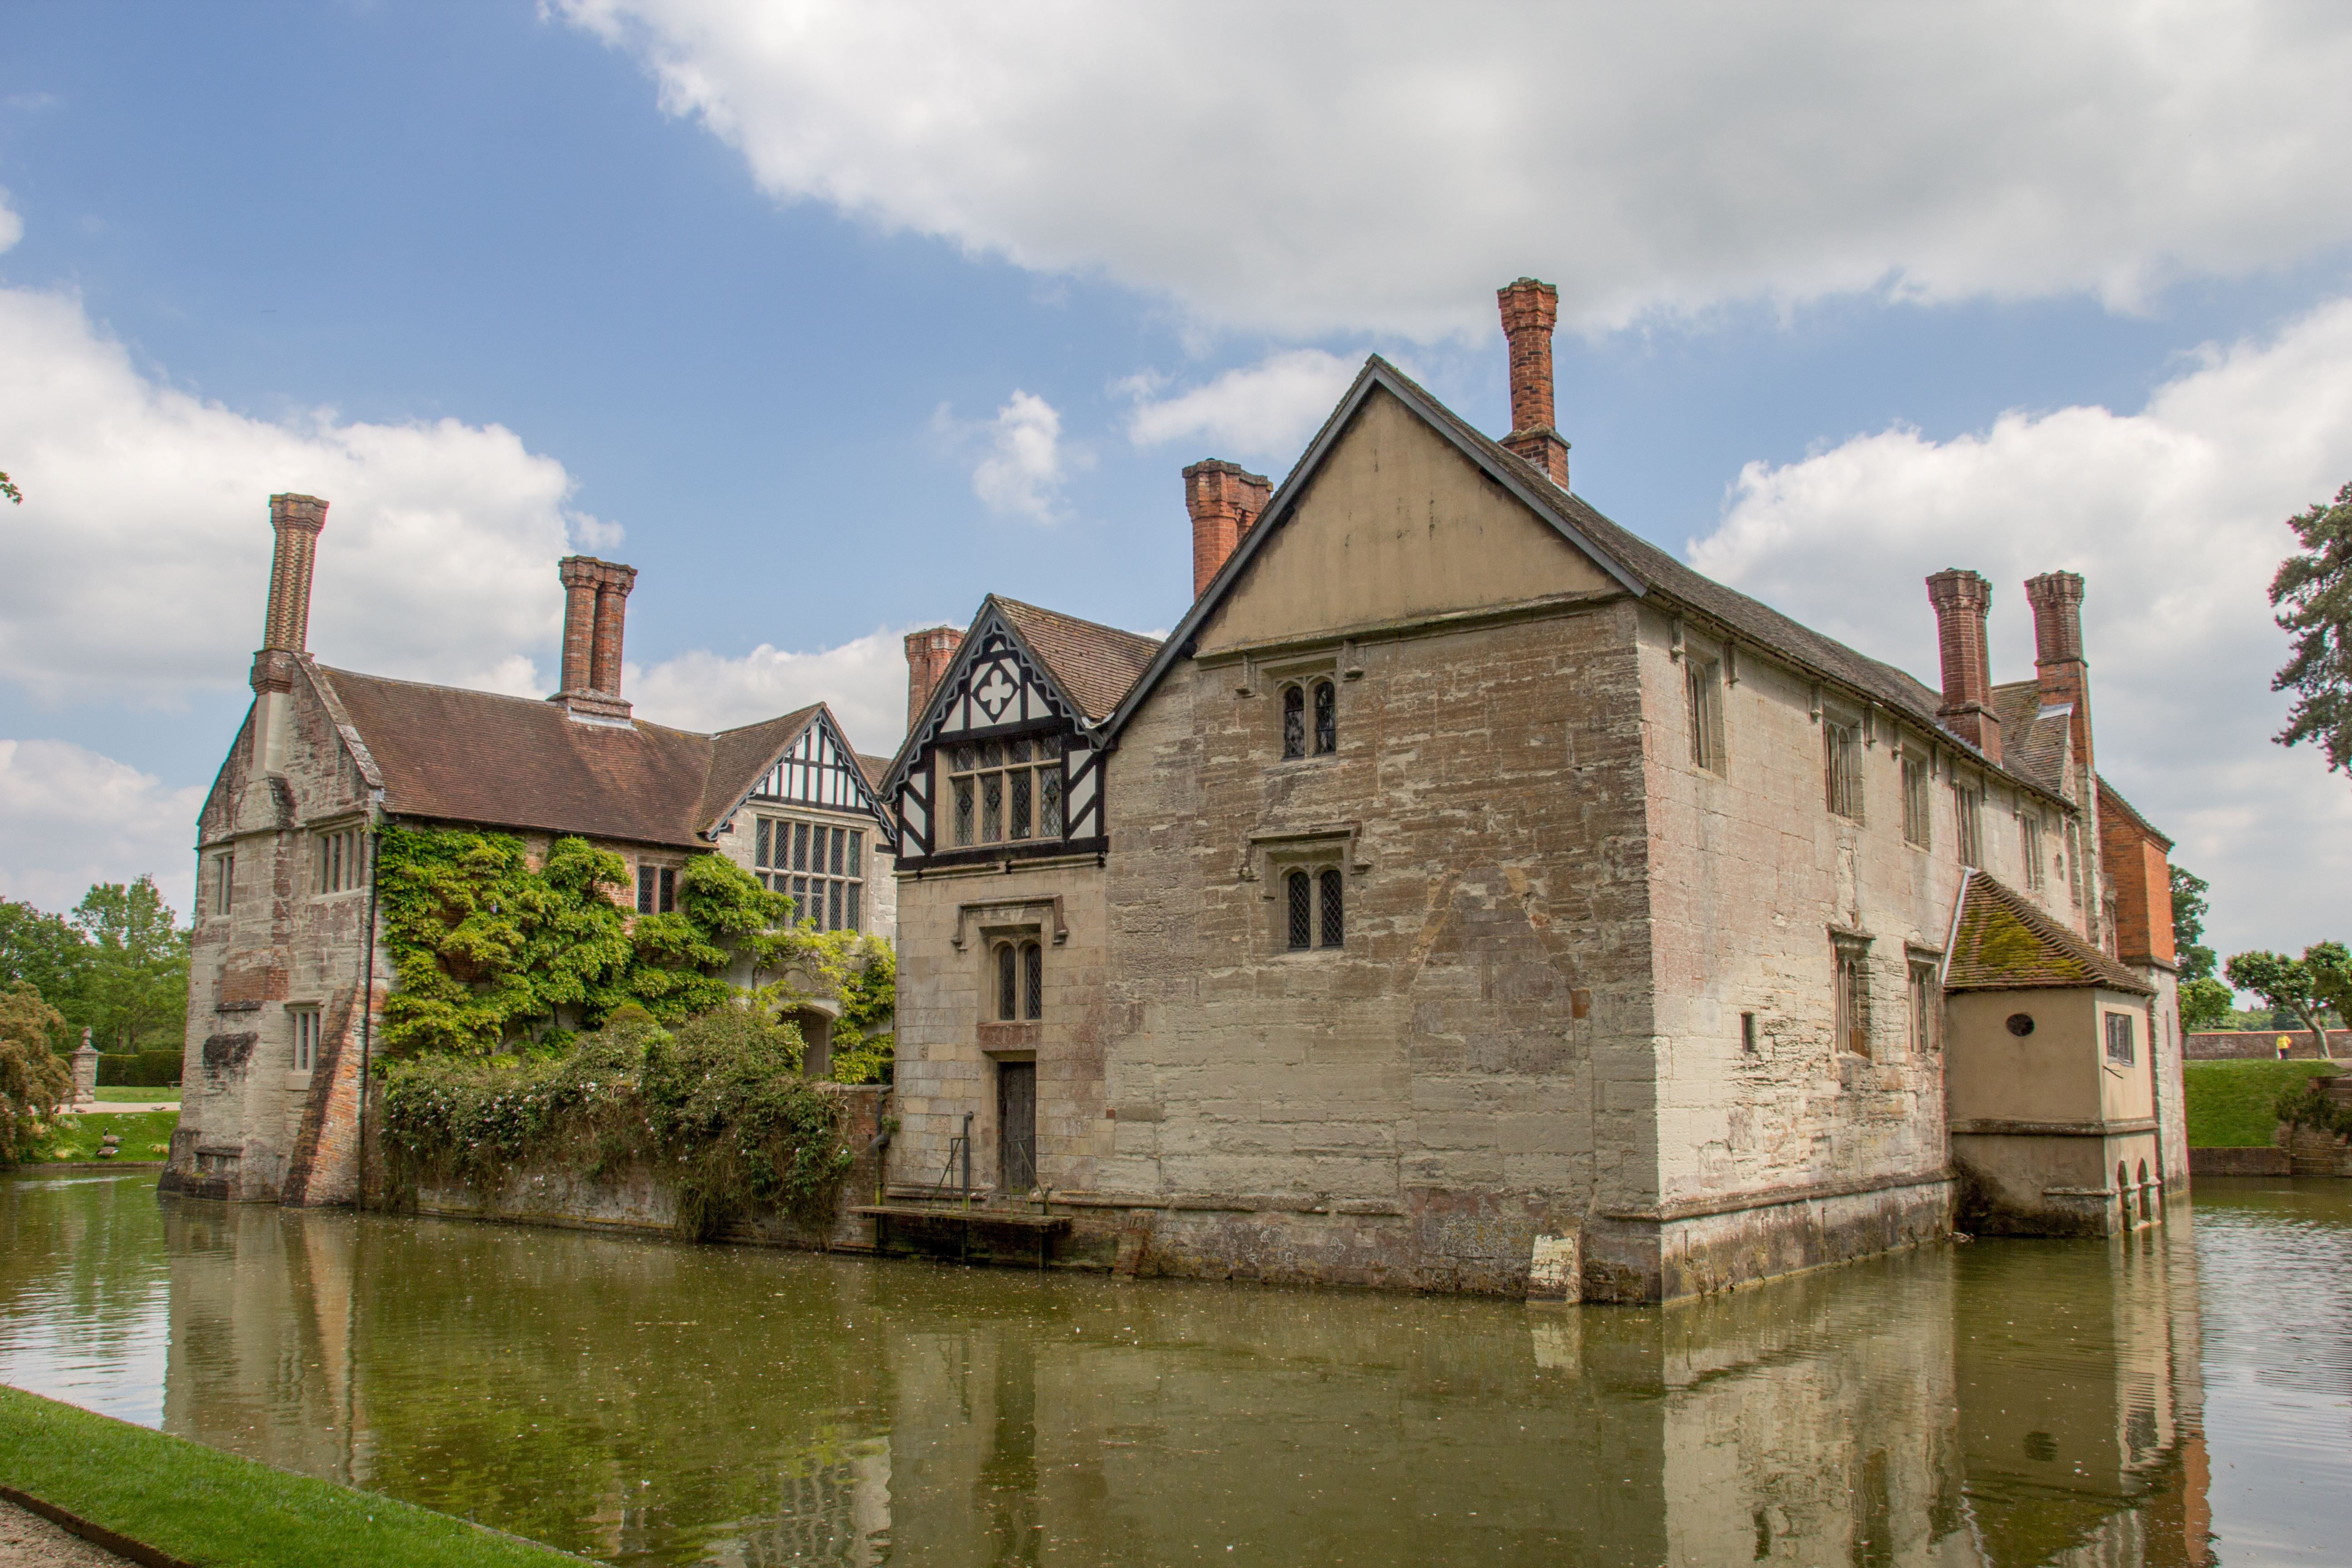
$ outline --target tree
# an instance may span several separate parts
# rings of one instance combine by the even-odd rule
[[[12,1164],[26,1158],[36,1147],[51,1111],[68,1098],[73,1089],[70,1069],[47,1045],[50,1038],[65,1027],[63,1018],[28,984],[19,980],[0,990],[0,1165]]]
[[[2289,660],[2274,676],[2271,689],[2298,692],[2286,729],[2273,739],[2288,747],[2307,740],[2319,743],[2330,767],[2352,773],[2352,483],[2345,484],[2329,507],[2315,505],[2288,521],[2304,549],[2283,562],[2269,590],[2273,607],[2288,606],[2274,616],[2277,625],[2294,636]]]
[[[2212,977],[2217,959],[2211,949],[2201,945],[2203,920],[2210,911],[2207,882],[2179,865],[2168,866],[2176,959],[2182,983]]]
[[[0,472],[0,495],[4,495],[13,503],[21,505],[22,498],[21,491],[5,472]]]
[[[188,931],[176,927],[174,911],[164,902],[151,876],[142,876],[131,884],[98,884],[91,887],[70,917],[90,949],[89,966],[74,999],[81,1005],[79,1021],[104,1047],[130,1052],[160,1037],[176,1042],[184,1033],[188,989]]]
[[[0,990],[21,983],[31,987],[54,1006],[62,1006],[81,992],[89,965],[90,952],[85,937],[61,916],[47,913],[26,902],[0,899]],[[79,1029],[60,1015],[57,1033],[49,1040],[52,1049],[69,1049],[68,1040]]]
[[[2334,1006],[2341,1016],[2344,1006],[2352,1004],[2352,953],[2341,943],[2330,941],[2308,946],[2300,960],[2268,952],[2249,952],[2231,956],[2224,968],[2231,985],[2252,992],[2276,1009],[2292,1015],[2312,1032],[2326,1054],[2325,1011]]]

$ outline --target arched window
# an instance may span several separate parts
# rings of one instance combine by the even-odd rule
[[[1343,884],[1340,870],[1328,868],[1319,873],[1320,910],[1320,946],[1327,947],[1342,947],[1344,939],[1343,905]]]
[[[1283,757],[1286,760],[1306,756],[1306,700],[1304,689],[1296,684],[1283,688]]]
[[[996,948],[997,968],[997,1016],[1000,1021],[1009,1022],[1017,1020],[1017,955],[1013,945],[1006,942]]]
[[[1292,870],[1286,879],[1287,900],[1287,946],[1294,951],[1305,950],[1312,945],[1312,900],[1309,876],[1303,870]]]
[[[1040,942],[1031,942],[1023,945],[1022,952],[1024,980],[1024,1010],[1025,1018],[1033,1021],[1042,1018],[1042,950]]]
[[[1319,680],[1313,685],[1314,749],[1318,755],[1330,754],[1336,751],[1336,697],[1334,685],[1328,680]]]

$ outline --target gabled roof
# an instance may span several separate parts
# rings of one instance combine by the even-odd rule
[[[2097,987],[2142,994],[2154,994],[2154,987],[2021,894],[1982,872],[1969,874],[1944,973],[1946,992]]]
[[[1187,651],[1198,631],[1270,536],[1280,529],[1359,409],[1378,390],[1395,397],[1635,596],[1660,595],[1717,624],[1740,641],[1887,708],[1981,762],[1976,749],[1944,728],[1937,715],[1941,695],[1900,669],[1852,649],[1728,587],[1717,584],[1612,520],[1550,479],[1547,473],[1475,429],[1378,354],[1374,354],[1239,544],[1111,715],[1105,730],[1111,740],[1170,667]],[[2011,772],[2016,781],[2047,791],[2039,781]]]
[[[2032,680],[1996,685],[1990,690],[1991,705],[2000,725],[2004,768],[2032,782],[2052,794],[2072,798],[2066,775],[2071,763],[2071,704],[2043,710],[2039,683]]]
[[[1050,671],[1058,685],[1087,719],[1098,721],[1112,711],[1160,649],[1160,641],[992,595],[988,599]]]
[[[1025,658],[1041,670],[1058,697],[1085,724],[1097,724],[1111,712],[1160,649],[1160,641],[990,594],[986,596],[901,746],[877,780],[877,794],[887,798],[898,789],[912,759],[937,727],[942,709],[954,700],[959,680],[970,665],[982,630],[992,621],[1003,627]]]
[[[331,669],[306,659],[304,666],[372,784],[383,790],[383,809],[397,816],[689,847],[706,847],[745,795],[824,710],[821,703],[753,725],[707,735],[643,721],[583,723],[558,703]]]
[[[2156,828],[2120,795],[2105,777],[2097,779],[2100,814],[2103,822],[2117,817],[2128,823],[2143,836],[2168,852],[2174,847],[2174,841]]]

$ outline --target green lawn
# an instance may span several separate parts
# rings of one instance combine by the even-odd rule
[[[98,1087],[94,1090],[95,1099],[101,1103],[177,1103],[181,1098],[180,1087],[174,1085],[148,1088],[111,1086]]]
[[[416,1563],[473,1568],[540,1568],[577,1558],[388,1498],[283,1472],[232,1455],[0,1385],[0,1481],[172,1556],[201,1564],[263,1568],[338,1568],[355,1563]]]
[[[2184,1062],[2189,1143],[2193,1147],[2257,1147],[2272,1145],[2277,1123],[2272,1109],[2283,1089],[2311,1076],[2345,1070],[2343,1066],[2314,1060],[2231,1060]]]
[[[63,1115],[57,1120],[48,1147],[37,1157],[37,1162],[72,1162],[96,1160],[102,1137],[111,1132],[122,1140],[116,1158],[127,1161],[152,1161],[164,1158],[180,1114],[176,1110],[138,1112],[105,1112]]]

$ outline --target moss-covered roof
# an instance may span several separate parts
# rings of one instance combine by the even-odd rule
[[[2092,986],[2152,995],[2154,987],[2020,893],[1979,871],[1969,877],[1945,976],[1946,992]]]

